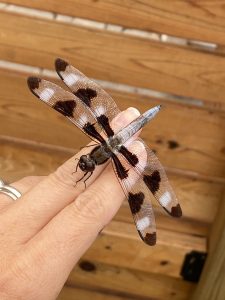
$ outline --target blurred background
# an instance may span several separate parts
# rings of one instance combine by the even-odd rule
[[[51,0],[29,1],[15,0],[0,2],[0,175],[9,183],[27,175],[47,175],[87,143],[88,139],[62,116],[37,101],[27,88],[26,77],[35,75],[61,84],[54,71],[54,60],[58,57],[64,58],[88,76],[99,82],[113,97],[121,110],[131,106],[136,107],[142,112],[157,104],[163,104],[164,110],[143,130],[142,137],[156,153],[166,170],[183,209],[184,217],[178,220],[172,219],[154,202],[158,233],[158,244],[151,249],[138,238],[126,201],[115,218],[104,230],[73,271],[58,299],[99,300],[151,299],[164,300],[170,299],[181,300],[187,299],[204,300],[225,299],[225,277],[223,271],[225,267],[225,220],[224,195],[225,165],[225,1],[186,1],[147,0],[137,1],[76,0],[62,1]]]

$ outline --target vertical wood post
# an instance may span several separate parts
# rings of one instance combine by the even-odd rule
[[[225,300],[225,193],[219,208],[218,213],[210,235],[209,244],[209,254],[199,283],[195,291],[191,300]]]

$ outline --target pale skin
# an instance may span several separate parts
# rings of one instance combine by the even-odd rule
[[[27,299],[31,300],[56,299],[72,269],[81,257],[94,241],[100,232],[110,221],[116,213],[124,198],[124,194],[110,164],[97,167],[93,174],[86,183],[87,187],[81,182],[74,187],[75,182],[81,178],[82,174],[81,170],[73,174],[77,161],[81,155],[86,153],[92,149],[91,147],[82,150],[62,165],[54,172],[47,176],[37,176],[27,177],[11,184],[21,192],[22,196],[16,201],[5,195],[0,193],[0,299]],[[131,108],[121,113],[116,119],[114,126],[119,128],[129,123],[139,115],[137,109]]]

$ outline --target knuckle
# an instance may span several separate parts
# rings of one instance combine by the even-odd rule
[[[72,187],[74,184],[74,179],[71,170],[67,170],[69,169],[64,165],[62,165],[54,172],[49,175],[49,177],[54,186]]]
[[[74,213],[75,211],[76,216],[79,215],[87,220],[91,221],[89,222],[98,221],[104,219],[104,218],[106,211],[105,203],[104,198],[105,198],[104,193],[99,190],[90,189],[88,190],[87,190],[79,196],[78,197],[73,203]]]

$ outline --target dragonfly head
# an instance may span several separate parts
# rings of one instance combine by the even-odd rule
[[[88,155],[82,155],[79,160],[78,164],[80,169],[85,172],[90,172],[94,171],[95,167],[95,163],[93,159]]]

